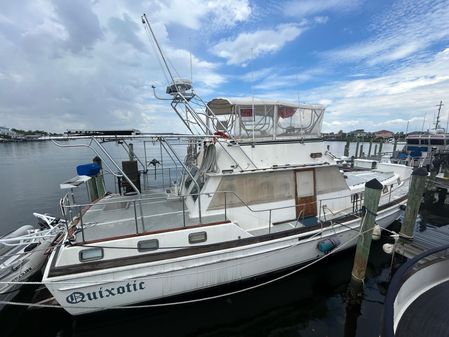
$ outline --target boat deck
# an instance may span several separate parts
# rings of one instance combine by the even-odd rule
[[[182,227],[186,227],[200,224],[199,218],[190,218],[187,208],[183,209],[183,200],[179,199],[167,200],[166,194],[161,190],[142,191],[140,203],[137,195],[126,196],[112,195],[104,198],[90,207],[82,217],[84,232],[79,231],[76,236],[76,242],[89,241],[102,239],[108,237],[116,237],[151,231],[156,231]],[[202,224],[217,222],[226,220],[223,214],[211,216],[203,216],[201,220]]]
[[[381,183],[386,180],[392,178],[395,174],[392,172],[368,171],[354,171],[352,172],[345,172],[345,176],[347,177],[347,182],[349,186],[354,186],[358,185],[363,184],[373,179],[377,179]]]
[[[105,197],[88,208],[82,216],[82,226],[83,230],[79,229],[76,234],[76,242],[92,241],[141,233],[158,231],[226,221],[224,209],[221,213],[214,215],[202,216],[201,222],[198,217],[191,217],[187,208],[183,208],[184,199],[168,199],[164,189],[153,189],[142,192],[141,196],[135,195],[124,196],[113,194]],[[312,219],[302,219],[289,221],[279,224],[274,224],[252,229],[248,233],[254,236],[277,232],[316,224],[317,218],[312,216]],[[375,178],[382,182],[392,177],[394,173],[375,172],[354,172],[347,174],[347,182],[351,185],[362,184]],[[382,196],[381,204],[396,199],[404,194],[400,189]],[[327,215],[326,219],[345,215],[351,210],[346,208]],[[348,207],[352,205],[350,201],[350,194],[346,195]]]

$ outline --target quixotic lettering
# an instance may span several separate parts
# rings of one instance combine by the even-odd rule
[[[145,289],[145,281],[136,282],[138,281],[132,281],[134,282],[129,282],[125,285],[123,285],[116,287],[105,288],[101,287],[97,290],[87,292],[83,292],[79,291],[73,292],[66,297],[66,301],[70,304],[74,304],[83,303],[87,301],[95,301],[95,300],[118,296],[129,293],[140,291]]]

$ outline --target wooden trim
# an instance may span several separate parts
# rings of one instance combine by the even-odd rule
[[[166,252],[142,254],[140,255],[101,261],[88,262],[60,267],[55,267],[56,259],[60,247],[58,246],[48,274],[49,278],[54,277],[80,273],[131,265],[172,259],[180,257],[189,256],[243,246],[269,241],[276,239],[307,233],[321,228],[325,228],[336,222],[347,222],[356,219],[358,216],[350,214],[321,223],[313,226],[296,228],[284,231],[241,239],[199,246],[194,246],[187,248]],[[378,212],[398,204],[407,199],[407,195],[379,207]],[[300,238],[301,241],[312,236],[312,234]]]

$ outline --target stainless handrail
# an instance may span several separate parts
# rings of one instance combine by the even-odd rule
[[[197,186],[198,192],[201,190],[200,186],[196,180],[192,175],[190,171],[184,164],[170,145],[166,141],[161,139],[160,143],[164,148],[167,152],[168,152],[164,144],[165,143],[172,152],[175,157],[178,161],[183,167],[185,171],[190,177],[191,178],[193,183]],[[200,224],[202,223],[201,212],[201,198],[200,193],[198,193],[197,192],[198,197],[199,219]]]
[[[84,147],[86,147],[92,150],[96,155],[102,159],[102,163],[104,163],[110,173],[117,177],[121,177],[115,173],[113,171],[110,167],[106,161],[104,161],[101,155],[95,148],[90,145],[92,142],[94,138],[95,137],[91,137],[89,144],[71,144],[73,145],[65,144],[61,144],[52,139],[51,140],[53,144],[59,147],[64,148]]]
[[[227,220],[228,209],[227,194],[233,194],[241,203],[241,207],[245,207],[253,213],[268,213],[269,218],[268,227],[269,233],[271,232],[272,220],[272,215],[273,211],[298,207],[307,205],[313,203],[317,204],[318,200],[309,203],[297,204],[290,206],[285,206],[263,209],[254,209],[244,201],[243,201],[241,197],[233,191],[217,191],[212,193],[200,193],[194,194],[199,198],[203,195],[211,196],[220,193],[224,193],[224,212],[225,220]],[[63,207],[69,209],[68,213],[71,214],[73,208],[77,208],[79,211],[79,220],[81,224],[81,229],[83,240],[84,242],[84,224],[82,218],[83,215],[81,211],[82,207],[92,205],[94,204],[90,203],[86,204],[63,205]],[[153,200],[156,198],[150,198],[146,199],[141,198],[137,199],[133,199],[125,200],[134,204],[134,213],[136,228],[136,233],[138,233],[136,207],[136,201],[142,202],[146,200]],[[186,210],[184,206],[186,195],[181,196],[183,207],[183,226],[186,227],[185,217]],[[116,203],[119,201],[102,201],[95,203],[95,205],[100,205]],[[357,214],[358,210],[354,212],[344,213],[341,215],[346,215]],[[338,215],[336,211],[334,214],[330,208],[326,206],[326,209],[330,211],[334,215]],[[318,220],[322,225],[322,219],[318,216]],[[70,220],[72,221],[75,219],[70,215]],[[65,199],[70,203],[69,198]],[[161,199],[160,197],[155,199]],[[302,212],[299,216],[301,217]],[[143,214],[141,216],[143,219]]]

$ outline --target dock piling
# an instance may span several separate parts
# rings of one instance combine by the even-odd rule
[[[377,179],[372,179],[365,184],[364,203],[364,214],[361,221],[362,221],[360,229],[361,234],[358,239],[357,245],[351,277],[351,288],[360,289],[360,285],[362,284],[365,277],[372,236],[372,232],[374,227],[379,202],[383,186]]]
[[[357,158],[358,158],[359,145],[361,144],[359,144],[360,142],[358,138],[357,139],[356,148],[354,157]]]
[[[403,222],[401,227],[400,234],[406,237],[411,239],[413,238],[414,230],[416,219],[419,209],[426,181],[427,174],[427,170],[421,167],[416,169],[413,171],[409,190],[408,195],[407,205]]]
[[[349,157],[349,150],[350,142],[351,141],[347,140],[344,148],[344,156]]]
[[[393,156],[396,151],[397,149],[398,138],[395,138],[394,141],[393,152]]]
[[[368,159],[371,155],[372,145],[372,139],[370,139],[369,147],[368,152]]]

